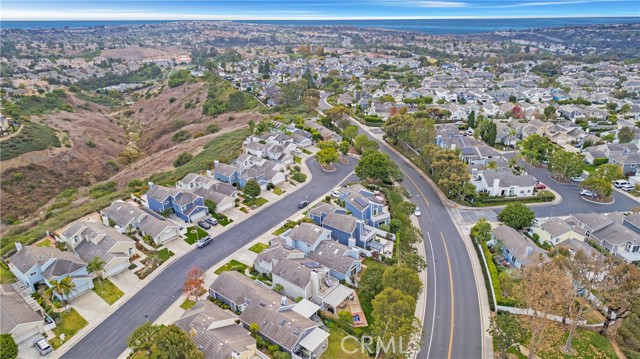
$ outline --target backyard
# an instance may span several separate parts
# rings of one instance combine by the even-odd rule
[[[342,330],[334,327],[330,329],[330,334],[328,340],[328,345],[326,351],[322,354],[322,358],[331,359],[338,359],[345,358],[345,351],[350,352],[354,352],[347,355],[351,359],[365,359],[369,358],[365,350],[357,340],[357,338],[349,339],[345,339],[343,344],[343,338],[349,335]],[[364,349],[366,353],[362,353]],[[345,350],[343,352],[343,346]]]
[[[555,345],[553,349],[545,351],[540,351],[535,354],[541,359],[589,359],[593,358],[608,359],[615,359],[619,358],[614,349],[610,341],[596,332],[588,330],[578,330],[571,346],[577,351],[577,355],[569,355],[563,354],[560,350],[567,334],[564,335],[561,342]],[[514,347],[507,352],[515,355],[519,358],[527,358],[519,350]]]
[[[192,245],[200,239],[201,239],[208,235],[208,233],[203,229],[198,226],[194,226],[187,228],[187,232],[184,241],[191,245]]]
[[[117,286],[107,279],[103,279],[100,283],[96,277],[93,281],[94,285],[93,291],[99,296],[106,302],[111,305],[121,298],[124,294]]]
[[[68,311],[64,311],[60,313],[60,319],[57,323],[57,327],[52,330],[56,335],[56,337],[49,340],[51,346],[55,349],[61,346],[65,342],[67,341],[74,335],[89,323],[73,308]],[[61,340],[61,336],[64,336],[64,341]]]
[[[0,263],[0,284],[5,284],[14,283],[16,280],[15,276],[11,273],[6,265],[5,265],[4,262]]]

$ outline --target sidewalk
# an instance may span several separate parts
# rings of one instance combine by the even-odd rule
[[[425,324],[426,309],[427,303],[427,290],[428,286],[427,279],[427,271],[425,270],[418,274],[423,285],[423,289],[419,295],[416,304],[415,316],[416,316],[424,329]],[[417,251],[420,256],[426,260],[425,244],[425,240],[423,239],[421,244],[417,244]],[[420,228],[417,218],[413,215],[411,215],[410,218],[412,225],[416,227],[416,228]],[[413,354],[413,358],[417,358],[418,351]],[[429,265],[428,261],[426,265]]]

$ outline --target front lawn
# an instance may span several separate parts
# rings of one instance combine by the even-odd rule
[[[281,188],[276,186],[276,187],[273,188],[273,193],[277,195],[281,195],[285,193],[286,191]]]
[[[254,206],[259,207],[269,202],[265,198],[259,197],[255,197],[257,198],[247,199],[241,202],[245,205],[250,206],[256,205]]]
[[[197,302],[188,299],[184,299],[186,300],[180,305],[180,309],[181,308],[185,310],[191,309],[196,303]]]
[[[235,270],[239,272],[244,274],[246,269],[249,267],[245,264],[233,259],[215,271],[215,274],[221,274],[222,272]]]
[[[103,279],[100,283],[96,277],[93,281],[94,285],[93,291],[97,294],[110,305],[111,305],[124,295],[124,294],[117,286],[107,279]]]
[[[208,233],[203,229],[198,226],[193,226],[188,228],[187,227],[187,232],[184,241],[191,245],[192,245],[200,239],[208,235]]]
[[[264,243],[258,242],[249,248],[249,250],[253,252],[258,254],[262,252],[264,250],[269,247],[269,245]]]
[[[158,252],[158,256],[163,262],[167,260],[175,254],[167,248],[163,248]]]
[[[367,359],[366,349],[358,342],[357,338],[345,339],[343,344],[342,344],[344,336],[345,337],[349,335],[342,330],[334,327],[329,330],[328,345],[326,351],[322,354],[322,358],[331,359],[341,359],[347,357],[347,356],[352,359]],[[344,345],[344,349],[350,354],[345,353],[342,348]]]
[[[74,335],[89,323],[73,308],[68,311],[70,312],[64,311],[60,313],[60,320],[57,324],[56,328],[52,330],[57,336],[49,341],[53,348],[56,349],[61,346],[64,342],[61,341],[60,336],[64,333],[64,341],[67,341]]]
[[[50,247],[51,245],[51,240],[47,238],[47,239],[44,240],[40,242],[35,246],[39,247]]]
[[[294,156],[294,159],[295,163],[300,164],[301,164],[302,159],[300,159],[302,158],[298,156]]]
[[[222,226],[226,226],[231,223],[233,222],[233,220],[222,214],[218,213],[213,213],[212,216],[213,217],[217,219],[219,224]]]

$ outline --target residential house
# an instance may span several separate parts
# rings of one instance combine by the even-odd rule
[[[139,207],[130,203],[119,200],[114,202],[108,207],[102,210],[103,222],[109,226],[112,221],[115,225],[115,227],[120,233],[129,234],[138,230],[141,236],[150,235],[154,242],[158,245],[180,237],[180,227],[160,216],[154,212],[148,209]]]
[[[249,180],[253,180],[257,182],[262,189],[266,189],[269,183],[276,185],[282,183],[286,180],[286,176],[284,172],[284,167],[280,164],[273,161],[247,154],[241,154],[232,165],[223,164],[215,161],[215,167],[212,173],[213,177],[220,181],[243,188]]]
[[[485,192],[490,196],[507,196],[526,197],[533,196],[536,183],[535,178],[529,175],[516,175],[509,171],[501,170],[492,170],[486,169],[478,173],[472,173],[471,183],[475,186],[478,192]]]
[[[123,271],[128,269],[130,265],[129,258],[133,256],[136,252],[134,240],[120,233],[113,228],[106,225],[100,222],[95,222],[87,220],[78,220],[61,229],[55,239],[67,243],[70,249],[78,255],[83,262],[88,263],[97,257],[105,262],[104,268],[99,275],[106,278],[110,277]]]
[[[175,323],[179,327],[190,336],[196,345],[204,354],[204,359],[249,359],[255,356],[257,350],[255,338],[252,337],[250,332],[241,325],[236,323],[237,318],[229,312],[222,309],[208,300],[197,301],[195,305],[184,313]]]
[[[513,266],[516,268],[520,268],[524,266],[537,265],[545,262],[548,258],[545,250],[540,248],[530,239],[526,237],[511,227],[504,225],[492,229],[492,245],[499,241],[502,243],[504,260],[503,264],[507,266]]]
[[[343,193],[340,198],[345,202],[345,207],[347,211],[351,212],[351,215],[361,220],[365,223],[377,228],[382,224],[388,224],[390,221],[390,214],[386,209],[384,203],[376,197],[368,190],[364,193],[371,193],[370,196],[366,196],[359,191],[348,194]]]
[[[530,227],[530,235],[537,235],[540,241],[546,242],[552,245],[556,245],[568,240],[573,239],[583,240],[585,238],[574,231],[574,226],[577,224],[570,218],[566,220],[554,217],[538,225],[535,224]]]
[[[9,258],[9,269],[25,287],[28,292],[33,293],[36,291],[36,285],[43,284],[48,287],[51,287],[50,281],[55,280],[59,281],[67,277],[71,277],[76,288],[68,296],[68,298],[62,298],[57,293],[53,293],[59,300],[75,298],[93,288],[93,281],[86,268],[86,263],[79,258],[76,254],[51,247],[23,246],[19,243],[16,243],[17,252]]]
[[[263,285],[235,271],[225,271],[217,278],[209,288],[209,293],[214,300],[219,300],[228,305],[233,311],[240,312],[239,318],[245,328],[249,328],[252,323],[257,323],[261,329],[257,332],[269,342],[278,345],[295,359],[319,357],[325,350],[327,343],[328,333],[321,329],[315,321],[309,319],[319,307],[314,304],[304,300],[296,304],[290,304],[288,299],[279,295]]]
[[[189,173],[181,180],[176,183],[176,188],[182,190],[188,190],[205,199],[212,200],[216,205],[215,212],[223,212],[235,207],[235,200],[238,196],[238,192],[237,188],[229,184],[218,181],[208,177],[193,173]]]
[[[26,293],[21,293],[18,289],[19,284],[0,284],[0,334],[10,334],[19,347],[25,344],[31,347],[33,338],[45,333],[45,314],[38,304]]]
[[[636,230],[640,221],[637,214],[628,217],[618,213],[614,213],[606,215],[592,213],[571,215],[577,224],[575,231],[584,236],[588,241],[592,241],[598,244],[615,256],[623,260],[628,263],[640,264],[640,231]]]
[[[204,198],[193,193],[187,191],[175,189],[163,186],[156,185],[150,181],[148,191],[146,195],[148,207],[152,210],[161,213],[167,211],[171,211],[178,217],[187,223],[199,220],[205,217],[208,213],[208,209],[204,204]]]

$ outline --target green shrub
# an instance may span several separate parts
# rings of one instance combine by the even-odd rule
[[[186,141],[187,140],[190,138],[191,138],[191,134],[186,130],[181,130],[174,133],[174,135],[172,137],[172,141],[177,143]]]
[[[190,162],[193,157],[193,155],[189,153],[185,152],[184,152],[180,154],[173,163],[174,167],[179,167]]]
[[[221,129],[220,128],[217,124],[210,124],[209,126],[208,124],[206,131],[208,134],[212,134],[217,132]]]
[[[593,165],[596,166],[597,166],[608,163],[608,159],[606,158],[595,158],[593,161]]]
[[[113,181],[112,181],[102,184],[96,185],[90,188],[89,193],[93,198],[99,198],[111,193],[115,192],[115,191],[117,187],[117,183]]]
[[[94,142],[91,140],[87,140],[85,143],[88,147],[93,148],[97,147],[96,146],[95,142]]]

